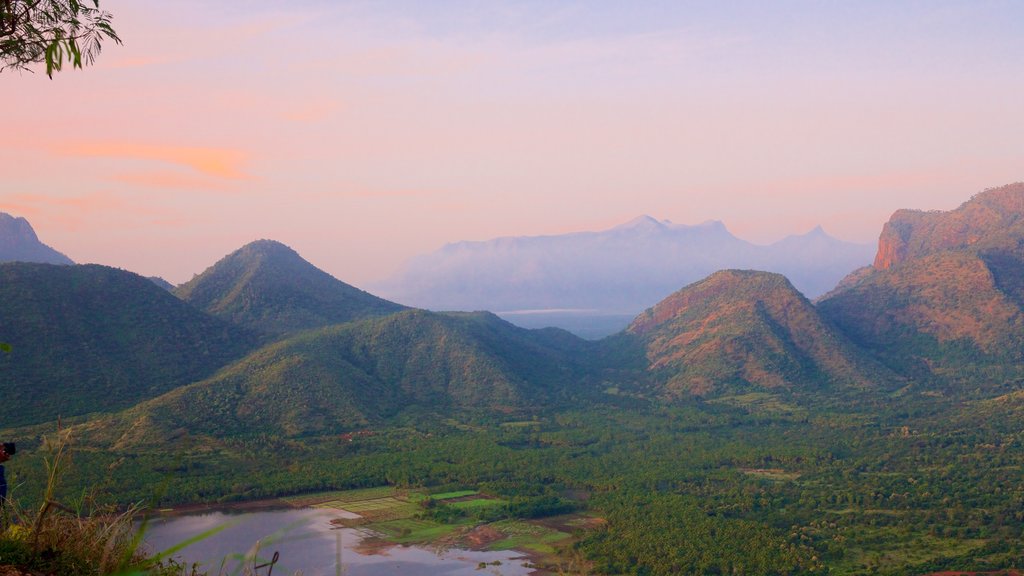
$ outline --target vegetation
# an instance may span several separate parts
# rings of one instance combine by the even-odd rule
[[[461,537],[484,525],[505,536],[496,546],[528,545],[562,554],[592,572],[612,574],[922,574],[945,570],[991,570],[1024,567],[1024,462],[1021,281],[1017,252],[984,237],[972,245],[924,255],[858,275],[814,308],[780,276],[730,270],[683,289],[638,319],[628,332],[593,344],[557,330],[522,331],[487,313],[442,314],[409,309],[381,317],[371,301],[362,319],[300,331],[312,310],[284,284],[255,279],[276,275],[261,263],[210,292],[233,295],[223,317],[261,330],[282,336],[238,361],[226,353],[250,346],[243,332],[182,303],[144,278],[98,267],[1,266],[0,303],[19,302],[4,309],[4,337],[15,349],[0,358],[8,398],[40,398],[64,409],[108,411],[76,420],[77,462],[60,492],[36,502],[47,481],[28,472],[38,465],[43,405],[4,405],[3,421],[35,425],[2,432],[20,445],[19,457],[8,465],[16,497],[31,508],[49,501],[83,501],[85,490],[98,505],[122,506],[143,500],[153,506],[277,498],[351,510],[400,542]],[[90,370],[131,375],[151,388],[128,386],[126,379],[94,377]],[[113,413],[121,393],[142,403]],[[27,347],[41,359],[32,366],[18,354]],[[258,245],[251,250],[279,254],[282,246]],[[242,334],[223,349],[219,337]],[[184,383],[190,369],[204,374]],[[147,348],[142,332],[160,345]]]
[[[119,44],[121,40],[111,24],[112,14],[99,9],[99,0],[0,0],[0,72],[6,69],[27,70],[33,63],[45,63],[47,75],[52,78],[53,72],[61,70],[66,61],[76,68],[82,68],[83,64],[91,64],[99,53],[103,42],[109,40]]]
[[[144,278],[128,272],[96,265],[70,266],[23,263],[0,263],[0,324],[3,328],[3,339],[13,347],[12,353],[0,355],[0,392],[3,398],[19,400],[0,402],[0,422],[7,426],[46,422],[68,416],[121,409],[205,377],[252,349],[256,340],[246,332],[195,310]]]
[[[172,291],[178,296],[201,310],[252,330],[275,336],[370,317],[382,316],[402,310],[403,306],[381,299],[338,280],[313,266],[285,245],[269,240],[261,240],[249,244],[223,258],[201,274]]]

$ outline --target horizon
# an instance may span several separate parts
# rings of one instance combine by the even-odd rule
[[[418,258],[452,246],[463,244],[483,244],[501,240],[535,238],[549,238],[573,234],[600,234],[627,227],[631,224],[642,219],[654,220],[660,224],[672,227],[693,228],[713,224],[719,224],[732,236],[756,246],[768,246],[789,238],[806,236],[820,230],[828,237],[852,244],[875,245],[877,241],[873,243],[853,242],[836,237],[819,224],[807,231],[792,233],[766,243],[759,243],[737,235],[722,220],[708,220],[693,224],[676,223],[665,219],[660,219],[644,214],[613,226],[598,230],[587,230],[558,234],[550,234],[506,236],[476,240],[458,240],[446,243],[434,249],[415,254],[402,262],[396,271],[400,272],[403,266]],[[328,272],[337,279],[352,284],[349,280],[332,273],[308,258],[300,251],[287,243],[274,238],[264,237],[250,240],[232,249],[191,273],[189,277],[177,281],[158,274],[150,275],[114,264],[95,261],[84,262],[73,259],[75,264],[95,264],[119,268],[145,276],[155,276],[167,281],[176,286],[188,281],[214,265],[217,261],[250,244],[262,241],[276,242],[292,249],[311,264],[320,269]],[[23,216],[0,211],[0,215],[5,215],[26,220],[32,228],[41,243],[63,254],[68,255],[67,251],[60,246],[49,243],[32,221]],[[389,280],[394,280],[393,275],[365,282],[369,286],[378,285]],[[524,313],[541,311],[515,310],[501,313]]]
[[[410,259],[450,243],[607,230],[644,213],[688,225],[719,219],[735,237],[763,245],[822,226],[834,238],[862,244],[875,243],[886,219],[898,209],[951,210],[985,189],[1020,181],[1024,111],[1017,102],[1024,40],[1012,26],[1024,16],[1024,6],[954,2],[849,6],[791,2],[767,6],[750,2],[722,5],[644,3],[627,10],[612,3],[446,2],[427,7],[411,2],[335,4],[305,0],[284,7],[268,1],[165,4],[150,1],[102,0],[125,46],[105,45],[95,65],[57,75],[0,73],[0,105],[17,112],[7,119],[0,210],[29,220],[43,241],[78,262],[106,264],[181,283],[255,238],[275,238],[343,281],[363,286],[388,278]]]

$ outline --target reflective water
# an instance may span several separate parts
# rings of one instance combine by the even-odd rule
[[[199,563],[212,574],[241,574],[242,565],[252,566],[266,563],[278,552],[279,558],[272,574],[284,576],[300,571],[305,576],[327,576],[344,574],[351,576],[377,576],[399,574],[403,576],[476,576],[489,575],[518,576],[530,574],[531,570],[523,565],[528,560],[516,551],[480,552],[455,549],[439,550],[414,546],[383,546],[367,532],[351,529],[336,529],[329,522],[336,514],[310,508],[240,513],[210,512],[194,515],[152,519],[146,526],[145,540],[152,551],[166,550],[206,531],[221,527],[219,532],[190,544],[174,555],[185,563]],[[257,569],[257,575],[266,576],[269,566]],[[479,568],[481,562],[489,564],[484,568]]]

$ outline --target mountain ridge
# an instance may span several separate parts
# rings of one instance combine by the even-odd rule
[[[679,288],[724,268],[762,269],[786,274],[801,290],[813,297],[825,293],[850,271],[871,262],[873,247],[835,240],[818,227],[799,235],[793,235],[769,245],[756,245],[737,238],[718,220],[695,225],[674,224],[643,215],[610,229],[557,235],[495,238],[491,240],[450,243],[436,251],[411,259],[397,275],[374,286],[376,292],[410,305],[436,310],[467,309],[503,310],[584,309],[610,313],[637,314]]]
[[[189,281],[173,289],[175,295],[202,310],[250,329],[274,336],[345,322],[371,316],[380,316],[403,310],[404,306],[384,300],[343,282],[314,266],[289,247],[279,242],[264,239],[251,242],[227,255]]]
[[[31,224],[23,217],[16,217],[0,211],[0,262],[30,262],[65,265],[75,264],[72,260],[62,253],[41,242]]]

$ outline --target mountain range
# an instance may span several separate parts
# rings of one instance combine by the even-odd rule
[[[609,230],[537,237],[509,237],[480,242],[459,242],[411,260],[396,276],[375,286],[375,291],[392,300],[433,310],[480,309],[502,312],[529,310],[587,310],[593,313],[634,315],[659,301],[665,295],[721,269],[755,269],[785,274],[796,288],[812,299],[825,293],[852,270],[870,263],[874,251],[871,246],[843,242],[830,236],[818,227],[803,235],[791,236],[767,246],[752,244],[731,234],[721,222],[715,221],[689,226],[643,216]],[[504,316],[518,322],[517,315]]]
[[[301,436],[385,425],[413,411],[441,417],[454,412],[511,413],[608,397],[609,393],[671,403],[757,392],[810,401],[860,394],[914,393],[987,398],[1015,392],[1023,378],[1024,303],[1024,229],[1024,184],[985,191],[952,212],[897,212],[883,230],[875,263],[855,271],[815,304],[781,273],[734,269],[719,271],[675,291],[636,317],[626,330],[594,343],[557,329],[525,330],[488,313],[438,313],[408,308],[368,294],[327,275],[282,244],[263,240],[242,247],[172,293],[132,273],[105,267],[11,263],[0,265],[0,323],[15,352],[0,356],[0,393],[31,399],[26,408],[4,407],[3,421],[11,425],[32,424],[74,414],[105,413],[82,425],[86,436],[111,446],[151,445],[183,431],[199,437],[224,438],[267,433]],[[672,228],[663,223],[642,221],[617,232],[631,237],[640,228]],[[711,224],[699,232],[729,236],[722,226]]]

